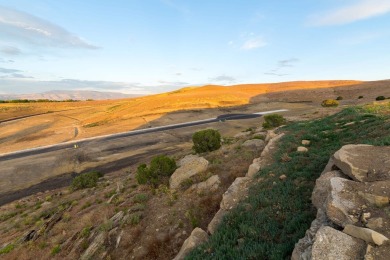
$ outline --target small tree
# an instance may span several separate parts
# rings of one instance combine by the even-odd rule
[[[343,100],[343,97],[342,96],[338,96],[336,99],[336,100],[340,100],[338,101]]]
[[[277,114],[272,114],[268,115],[265,115],[264,117],[264,121],[262,126],[266,129],[270,129],[276,127],[277,127],[286,123],[286,122],[285,118],[281,115]]]
[[[135,178],[139,184],[150,184],[155,186],[160,183],[163,177],[167,177],[171,176],[176,169],[177,168],[175,160],[168,157],[164,155],[154,157],[151,161],[149,168],[146,164],[142,164],[138,166],[137,171]]]
[[[86,173],[85,173],[78,176],[73,179],[72,182],[71,186],[73,190],[75,190],[89,188],[95,187],[97,184],[98,179],[104,175],[100,172],[94,171]]]
[[[323,101],[322,100],[321,106],[326,107],[337,107],[339,104],[340,103],[336,100],[332,99],[328,99]]]
[[[364,96],[359,96],[358,99],[362,99],[363,97]]]
[[[219,132],[219,131],[212,129],[205,129],[207,130],[202,130],[197,132],[193,134],[192,138],[193,142],[193,148],[196,153],[200,153],[217,150],[221,147],[221,136]]]
[[[387,99],[383,96],[379,96],[377,97],[376,98],[377,101],[379,101]]]

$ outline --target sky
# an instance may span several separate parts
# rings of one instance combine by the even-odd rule
[[[390,65],[390,0],[210,0],[58,0],[0,0],[0,94],[21,93],[35,93],[53,90],[91,90],[120,92],[130,94],[144,94],[165,92],[184,87],[209,84],[228,85],[247,83],[261,83],[304,80],[348,79],[363,80],[374,80],[389,79]]]

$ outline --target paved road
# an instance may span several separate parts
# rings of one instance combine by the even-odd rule
[[[150,128],[119,133],[89,138],[58,144],[41,147],[18,151],[0,155],[0,162],[13,159],[49,152],[57,151],[62,149],[66,149],[73,148],[76,144],[79,148],[86,145],[92,141],[107,141],[125,137],[133,136],[150,133],[174,129],[192,126],[199,125],[221,121],[238,120],[260,117],[265,114],[267,114],[288,111],[284,109],[279,109],[281,110],[276,110],[260,112],[251,114],[229,114],[221,115],[215,118],[206,119],[202,120],[183,123]]]

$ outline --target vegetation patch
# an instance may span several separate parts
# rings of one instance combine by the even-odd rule
[[[340,104],[339,103],[337,100],[331,99],[327,99],[323,101],[322,100],[321,106],[324,107],[336,107]]]
[[[13,244],[8,244],[8,245],[0,249],[0,255],[5,254],[6,254],[12,251],[15,247]]]
[[[73,179],[72,182],[71,186],[72,190],[76,190],[88,188],[96,187],[98,179],[104,175],[100,172],[94,171],[91,172],[85,173],[78,176]]]
[[[164,177],[170,177],[177,168],[175,160],[164,155],[160,155],[155,157],[152,159],[149,167],[145,164],[138,165],[137,172],[135,178],[139,184],[149,184],[155,186],[161,183]]]
[[[192,137],[193,143],[193,150],[197,153],[202,153],[217,150],[221,147],[221,136],[219,132],[219,131],[212,129],[205,129],[207,130],[202,130],[194,133]]]
[[[376,108],[377,113],[372,113],[370,106],[346,109],[332,116],[317,120],[293,123],[281,129],[287,134],[279,141],[278,149],[274,155],[274,163],[258,173],[256,177],[264,180],[253,185],[250,189],[248,198],[241,203],[226,216],[214,235],[210,237],[209,241],[197,248],[189,255],[187,259],[289,259],[296,242],[303,237],[311,222],[315,217],[316,210],[311,203],[311,195],[316,180],[332,155],[345,144],[369,144],[381,146],[390,144],[390,115],[381,111],[390,111],[390,104],[383,106],[383,109]],[[297,153],[296,149],[304,138],[311,141],[309,152],[305,153]],[[284,175],[288,177],[282,182],[278,176]],[[341,127],[349,122],[356,122],[348,127]]]
[[[269,115],[265,115],[264,118],[264,122],[262,126],[266,129],[269,129],[280,126],[286,123],[286,122],[285,118],[281,115],[277,114],[271,114]]]

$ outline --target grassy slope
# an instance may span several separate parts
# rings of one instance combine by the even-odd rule
[[[287,134],[281,139],[278,151],[274,155],[275,163],[259,172],[257,177],[265,179],[251,187],[249,198],[242,203],[227,216],[215,234],[210,238],[209,242],[199,247],[190,254],[188,259],[288,259],[291,254],[295,244],[304,234],[315,217],[315,210],[311,204],[310,198],[316,180],[332,154],[345,144],[360,143],[378,145],[390,145],[390,103],[381,106],[375,105],[358,108],[348,108],[337,114],[319,120],[304,122],[293,123],[282,129]],[[297,153],[296,149],[302,139],[312,140],[308,153]],[[285,181],[280,181],[279,176],[283,174],[288,176]],[[349,122],[355,122],[355,124],[344,126]]]

